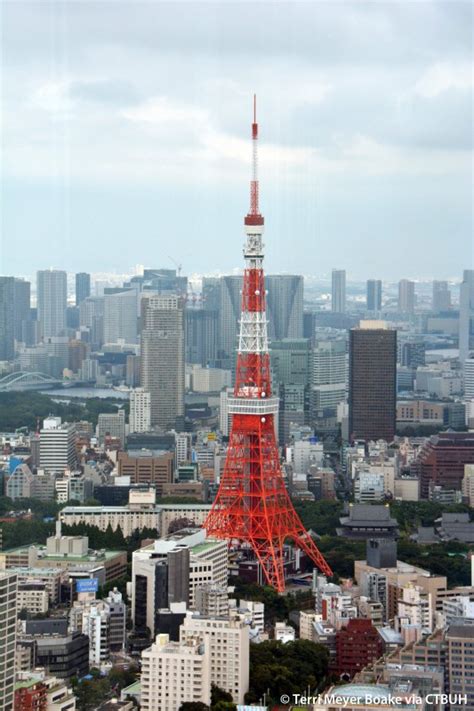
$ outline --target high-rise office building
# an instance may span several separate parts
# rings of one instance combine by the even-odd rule
[[[31,287],[30,282],[19,278],[15,278],[14,289],[14,335],[16,340],[30,345],[31,340],[28,327],[31,321]]]
[[[472,350],[474,345],[474,270],[464,270],[463,280],[460,286],[460,301],[459,324],[459,357],[461,364],[468,358],[470,350]]]
[[[221,279],[218,277],[203,277],[202,282],[202,299],[205,309],[218,311],[220,307],[220,301]]]
[[[367,281],[366,288],[367,288],[367,292],[366,302],[367,310],[373,312],[380,312],[382,305],[382,280],[377,280],[372,279]]]
[[[141,367],[141,386],[151,394],[151,427],[184,429],[184,392],[185,388],[184,365],[184,317],[183,300],[175,295],[163,296],[153,295],[142,297]]]
[[[104,342],[104,296],[99,297],[88,297],[80,304],[79,311],[79,324],[81,331],[87,330],[89,341],[93,350],[98,350]]]
[[[217,339],[218,311],[206,309],[186,309],[185,312],[185,357],[186,363],[193,364],[199,364],[205,367],[209,365],[214,365],[217,355]]]
[[[290,423],[306,424],[309,413],[309,391],[311,364],[311,340],[301,338],[299,339],[285,339],[278,341],[273,341],[271,347],[271,362],[273,386],[273,391],[279,394],[280,399],[279,416],[279,437],[281,444],[288,442]]]
[[[149,432],[151,429],[151,402],[150,393],[143,388],[136,388],[130,391],[130,405],[129,428],[129,433],[142,432]]]
[[[186,276],[181,276],[179,271],[171,269],[155,269],[145,268],[143,275],[143,284],[146,284],[149,289],[160,294],[174,294],[178,296],[185,297],[187,293],[188,279]]]
[[[399,280],[398,295],[398,307],[400,312],[406,314],[410,314],[414,313],[415,307],[415,282],[405,279]]]
[[[14,297],[15,289],[14,284],[16,280],[12,277],[0,277],[0,361],[12,360],[14,356],[14,339],[15,335],[14,322]]]
[[[432,311],[439,312],[448,311],[451,307],[451,293],[448,287],[448,281],[441,281],[433,280],[432,305]]]
[[[304,281],[302,276],[296,275],[267,275],[264,280],[267,293],[266,303],[267,309],[269,337],[273,340],[282,340],[288,338],[303,338],[303,301]],[[242,276],[223,276],[220,281],[218,337],[218,357],[228,360],[222,363],[222,367],[232,367],[237,345],[238,322],[240,318],[241,306]],[[209,280],[204,280],[203,287],[203,294],[207,294],[206,308],[210,307],[208,301],[212,303],[215,297],[214,285],[209,284]]]
[[[6,571],[0,571],[0,609],[1,613],[0,636],[0,711],[13,711],[14,705],[15,672],[16,636],[17,614],[17,574]]]
[[[218,358],[222,359],[221,362],[222,366],[231,367],[233,363],[237,343],[238,323],[240,317],[241,305],[242,277],[233,275],[221,277],[220,284],[219,319],[218,340]]]
[[[102,446],[108,437],[116,439],[120,441],[122,448],[125,444],[125,411],[122,409],[115,413],[102,413],[98,415],[98,421],[97,430],[99,442]]]
[[[390,442],[395,435],[396,423],[396,331],[387,328],[382,321],[362,321],[359,328],[350,329],[349,363],[349,434],[351,438],[369,440],[383,439]]]
[[[332,269],[332,299],[331,306],[332,312],[339,313],[344,313],[346,309],[346,271],[339,269]]]
[[[337,406],[347,398],[347,373],[348,367],[346,339],[334,339],[325,341],[317,341],[313,350],[312,359],[311,390],[311,415],[313,420],[336,416]]]
[[[90,274],[82,272],[80,273],[76,273],[75,278],[75,300],[76,306],[80,306],[83,301],[90,296],[91,290],[91,285]]]
[[[116,343],[120,340],[132,344],[137,342],[138,317],[137,310],[137,292],[133,289],[111,293],[104,293],[104,343],[108,344],[112,343]]]
[[[268,293],[266,305],[269,322],[269,336],[271,340],[298,339],[303,338],[303,314],[304,280],[301,275],[284,275],[268,275],[265,279],[265,285]]]
[[[43,270],[37,272],[37,310],[40,338],[45,339],[49,337],[62,335],[66,327],[67,291],[67,276],[65,271],[55,270]]]
[[[57,417],[47,417],[43,423],[43,427],[40,432],[40,468],[49,472],[62,473],[67,468],[72,469],[76,463],[75,434],[75,425],[65,423],[61,423],[61,419]]]

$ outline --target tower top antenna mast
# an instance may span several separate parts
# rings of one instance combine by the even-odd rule
[[[254,94],[253,101],[252,145],[252,178],[250,184],[250,208],[245,220],[245,226],[263,226],[264,222],[263,216],[260,214],[259,205],[259,192],[258,169],[258,125],[256,115],[256,94]]]

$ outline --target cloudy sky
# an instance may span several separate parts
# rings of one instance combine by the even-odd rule
[[[242,219],[247,209],[252,94],[257,93],[261,139],[259,155],[262,209],[266,218],[267,270],[325,276],[332,267],[347,268],[350,278],[456,277],[473,264],[473,2],[386,1],[382,2],[156,2],[4,0],[0,2],[1,50],[1,210],[0,273],[28,274],[49,266],[76,271],[126,271],[135,265],[174,267],[171,258],[183,265],[183,273],[226,271],[241,266]]]

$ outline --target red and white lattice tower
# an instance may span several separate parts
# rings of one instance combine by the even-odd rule
[[[263,268],[264,248],[263,240],[264,220],[259,210],[259,186],[257,174],[257,155],[258,125],[256,119],[256,101],[254,96],[254,120],[252,125],[253,173],[250,188],[250,210],[245,219],[246,243],[244,249],[245,266],[243,282],[241,318],[234,393],[229,399],[229,413],[233,415],[231,432],[225,466],[216,498],[205,523],[208,535],[250,545],[259,560],[267,582],[278,591],[284,591],[284,541],[290,539],[305,552],[325,575],[332,576],[332,571],[299,518],[287,493],[281,470],[274,421],[278,414],[279,399],[271,395],[270,361],[265,303],[265,285]]]

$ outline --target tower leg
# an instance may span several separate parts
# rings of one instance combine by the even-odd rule
[[[268,584],[279,592],[284,592],[285,586],[283,548],[283,541],[265,540],[253,541],[252,546],[257,558],[260,563],[262,570]]]

